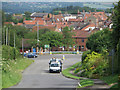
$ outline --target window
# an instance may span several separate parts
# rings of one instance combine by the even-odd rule
[[[84,49],[84,46],[82,44],[82,49]]]
[[[82,42],[84,42],[84,39],[82,39]]]

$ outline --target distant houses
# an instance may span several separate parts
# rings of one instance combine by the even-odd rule
[[[74,39],[76,43],[77,44],[73,46],[76,47],[75,50],[83,51],[87,50],[86,45],[87,38],[93,33],[98,30],[102,30],[102,29],[107,27],[110,28],[112,27],[112,22],[107,16],[109,15],[107,14],[103,11],[104,12],[94,12],[88,11],[90,12],[85,12],[85,10],[82,11],[84,12],[79,12],[79,9],[78,12],[74,14],[68,14],[67,12],[64,14],[63,15],[60,11],[58,15],[53,15],[49,13],[39,13],[35,12],[30,15],[31,19],[32,20],[25,20],[24,18],[23,23],[19,23],[15,24],[12,22],[5,22],[5,24],[9,24],[14,25],[23,26],[30,29],[34,32],[35,31],[37,31],[37,27],[40,29],[38,30],[43,29],[49,29],[53,31],[61,32],[62,31],[64,27],[68,26],[69,27],[73,27],[73,31],[71,31],[75,33],[76,34],[72,36]],[[17,15],[12,15],[16,18],[20,18],[22,17],[21,15],[15,16]]]

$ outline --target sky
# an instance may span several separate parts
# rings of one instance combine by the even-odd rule
[[[0,1],[5,2],[118,2],[120,0],[0,0]]]

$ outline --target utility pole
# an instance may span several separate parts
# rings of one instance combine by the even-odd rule
[[[37,53],[39,49],[39,45],[38,47],[39,43],[39,29],[38,20],[37,23]]]
[[[39,29],[38,20],[37,22],[37,46],[39,42]]]
[[[7,45],[8,33],[8,28],[6,28],[6,45]]]
[[[24,39],[22,37],[22,53],[24,57]]]
[[[15,47],[15,31],[14,33],[14,49]]]
[[[15,45],[15,31],[14,33],[14,61],[16,56]]]

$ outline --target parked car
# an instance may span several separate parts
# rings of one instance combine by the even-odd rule
[[[59,72],[59,74],[61,70],[60,65],[60,64],[56,62],[52,62],[49,66],[49,72]]]
[[[37,58],[37,55],[34,53],[30,53],[26,56],[29,58]]]

